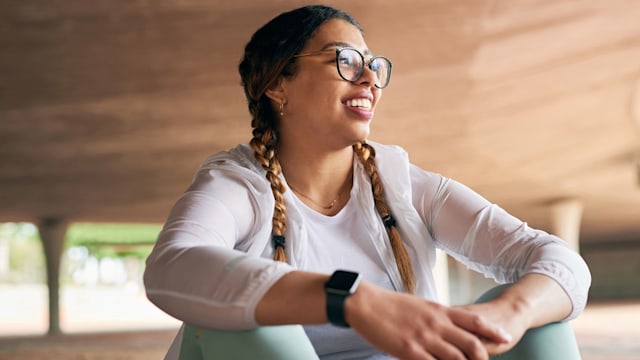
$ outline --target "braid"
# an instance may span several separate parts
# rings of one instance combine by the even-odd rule
[[[254,155],[257,160],[266,171],[266,178],[269,180],[275,201],[274,210],[272,221],[272,237],[275,249],[274,254],[274,260],[279,261],[286,262],[286,256],[284,251],[285,245],[285,239],[284,235],[286,228],[286,208],[283,195],[286,189],[282,181],[278,176],[281,172],[280,164],[276,157],[275,150],[276,136],[271,128],[261,129],[256,127],[253,132],[253,137],[250,144],[254,151]]]
[[[396,226],[395,221],[387,204],[384,198],[382,182],[380,180],[375,161],[375,149],[364,141],[353,145],[353,148],[371,180],[375,206],[385,225],[396,262],[399,271],[405,288],[408,293],[413,293],[415,288],[415,281],[410,259]]]

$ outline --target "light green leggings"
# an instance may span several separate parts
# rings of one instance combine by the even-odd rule
[[[247,331],[229,331],[205,329],[201,329],[185,324],[182,340],[180,355],[180,360],[311,360],[318,358],[301,325],[275,326],[269,326]],[[573,330],[568,322],[560,322],[529,330],[515,347],[506,353],[491,358],[497,360],[581,360]],[[479,298],[477,302],[483,302],[493,299],[505,286],[500,286],[490,290]]]

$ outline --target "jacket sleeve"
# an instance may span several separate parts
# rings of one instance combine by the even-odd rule
[[[540,230],[530,228],[526,223],[516,218],[467,187],[453,180],[412,167],[413,201],[438,246],[471,269],[490,277],[499,283],[511,283],[530,273],[542,274],[550,277],[560,284],[571,300],[573,309],[567,320],[577,317],[585,307],[591,280],[589,269],[580,255],[568,247],[564,241],[555,236]]]
[[[148,298],[158,307],[172,316],[187,323],[210,328],[237,330],[257,327],[254,314],[256,305],[269,288],[282,276],[292,270],[289,265],[233,249],[240,242],[250,242],[255,234],[257,205],[249,187],[240,176],[235,177],[213,170],[201,170],[190,187],[177,201],[170,214],[147,261],[144,276],[144,282]]]

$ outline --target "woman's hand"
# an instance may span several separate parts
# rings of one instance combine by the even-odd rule
[[[530,326],[531,322],[530,312],[526,310],[529,308],[523,304],[512,303],[502,300],[495,300],[486,303],[469,305],[458,307],[459,309],[468,311],[476,314],[492,324],[501,328],[511,337],[511,341],[507,342],[497,342],[481,336],[481,340],[485,348],[490,355],[502,354],[515,346]]]
[[[485,303],[462,306],[460,308],[477,314],[493,324],[503,329],[511,335],[512,341],[508,343],[499,343],[486,339],[481,339],[490,355],[503,353],[517,344],[528,329],[533,328],[564,319],[571,313],[572,305],[567,295],[555,281],[545,275],[535,274],[528,274],[515,283],[506,288],[492,300]]]
[[[507,333],[490,322],[482,315],[482,311],[471,311],[465,308],[447,307],[409,295],[394,292],[376,287],[363,281],[356,293],[347,299],[345,305],[345,317],[350,326],[373,345],[386,353],[404,360],[441,359],[465,359],[480,360],[489,359],[485,343],[497,346],[507,346],[513,341]]]

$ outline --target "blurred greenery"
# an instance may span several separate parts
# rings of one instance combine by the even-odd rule
[[[155,224],[85,223],[73,223],[68,228],[65,241],[65,251],[61,276],[63,282],[67,281],[72,271],[78,266],[68,256],[70,249],[82,248],[88,255],[97,259],[112,258],[135,258],[141,261],[147,257],[161,229],[161,225]],[[45,259],[37,228],[33,223],[0,223],[0,281],[11,283],[42,283],[46,281]],[[3,259],[5,264],[3,269]]]
[[[161,229],[161,225],[153,224],[128,224],[106,223],[75,223],[70,226],[66,234],[67,240],[69,246],[87,246],[97,244],[154,244],[157,236]]]
[[[0,280],[12,283],[42,283],[46,281],[46,275],[44,255],[42,245],[39,239],[37,229],[33,224],[27,223],[0,223],[0,241],[5,244],[0,251],[0,257],[4,252],[5,259],[8,259],[8,267],[5,269],[0,269]]]
[[[142,259],[146,258],[150,251],[161,229],[161,225],[155,224],[126,224],[104,223],[75,223],[70,226],[66,235],[66,247],[81,246],[88,248],[90,254],[100,259],[107,257],[125,257],[130,256]]]

